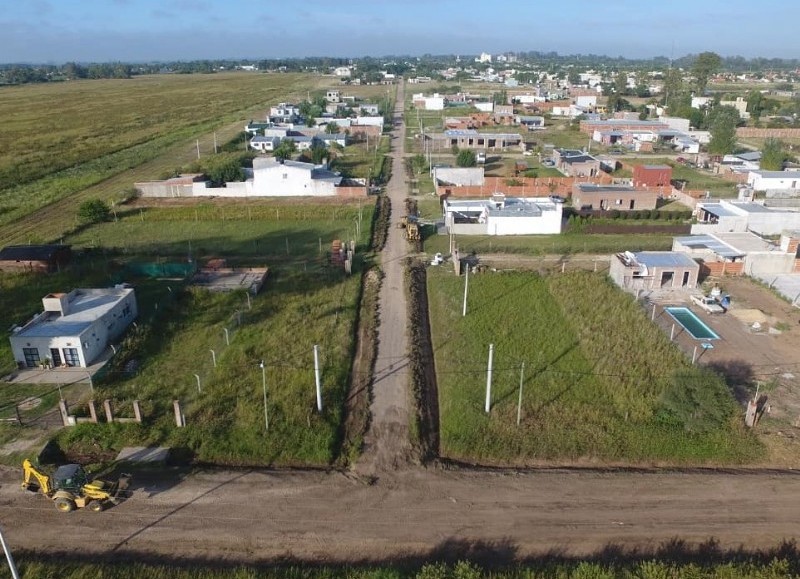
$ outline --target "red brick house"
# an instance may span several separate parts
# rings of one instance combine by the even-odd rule
[[[669,187],[672,179],[672,167],[665,165],[638,165],[633,168],[633,185],[637,188],[664,187]]]

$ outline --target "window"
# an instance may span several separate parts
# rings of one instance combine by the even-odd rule
[[[77,348],[63,348],[64,359],[64,363],[68,366],[74,367],[76,366],[80,366],[80,361]]]
[[[23,354],[25,359],[25,363],[27,367],[32,368],[38,366],[40,362],[40,358],[38,348],[33,348],[23,347]]]

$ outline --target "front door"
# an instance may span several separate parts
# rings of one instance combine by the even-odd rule
[[[50,351],[53,368],[61,366],[62,361],[61,359],[60,350],[57,348],[51,348]]]

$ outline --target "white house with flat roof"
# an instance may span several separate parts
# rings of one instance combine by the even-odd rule
[[[784,190],[792,190],[800,194],[800,171],[749,171],[747,182],[755,191]]]
[[[519,198],[507,197],[502,194],[495,194],[489,199],[454,200],[444,199],[443,210],[445,224],[450,233],[470,235],[518,235],[557,234],[561,232],[562,222],[562,204],[552,201],[548,198]]]
[[[246,196],[336,196],[336,187],[342,182],[342,175],[329,170],[325,166],[288,160],[281,162],[273,158],[255,158],[253,162],[253,178]]]
[[[777,208],[771,208],[754,202],[720,200],[719,202],[705,203],[701,202],[697,204],[696,213],[697,223],[691,226],[691,234],[726,232],[741,232],[750,231],[760,235],[780,235],[783,231],[800,229],[800,212]]]
[[[112,341],[118,338],[133,321],[138,313],[134,289],[123,286],[101,289],[75,289],[68,293],[51,293],[42,299],[44,310],[22,326],[14,329],[10,338],[13,355],[21,367],[36,367],[48,360],[53,367],[66,366],[86,367],[99,357]]]

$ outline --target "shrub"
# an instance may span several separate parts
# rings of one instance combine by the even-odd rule
[[[477,163],[476,155],[474,151],[465,149],[459,151],[456,158],[456,165],[459,167],[475,167]]]
[[[110,216],[110,209],[107,203],[99,199],[94,199],[83,202],[79,207],[78,212],[78,218],[81,223],[88,224],[103,222],[108,220]]]
[[[639,218],[642,219],[647,219],[647,220],[651,219],[652,215],[652,214],[651,210],[647,209],[643,209],[638,212],[639,214]]]
[[[611,209],[608,214],[609,218],[614,219],[619,219],[620,217],[620,211],[616,209]]]

